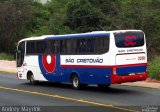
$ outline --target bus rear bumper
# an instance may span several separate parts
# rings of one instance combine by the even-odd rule
[[[127,76],[119,76],[115,74],[112,74],[111,77],[111,82],[112,84],[117,83],[131,82],[142,81],[147,79],[148,75],[148,73],[146,72],[142,74],[129,75]]]

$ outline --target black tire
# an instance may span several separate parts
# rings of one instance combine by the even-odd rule
[[[35,85],[37,82],[35,79],[33,74],[30,74],[29,77],[29,81],[31,85]]]
[[[98,87],[101,89],[105,89],[109,88],[110,84],[98,84]]]
[[[77,75],[72,75],[71,80],[72,86],[73,88],[78,90],[78,89],[82,88],[81,87],[80,81]]]

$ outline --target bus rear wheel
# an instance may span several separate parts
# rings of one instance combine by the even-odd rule
[[[71,78],[72,86],[74,89],[80,89],[81,87],[80,81],[77,75],[73,75]]]

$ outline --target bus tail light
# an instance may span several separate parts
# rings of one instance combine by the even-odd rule
[[[113,74],[116,74],[116,67],[113,67]]]

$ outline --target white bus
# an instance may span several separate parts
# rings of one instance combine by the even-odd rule
[[[73,34],[59,35],[48,35],[44,36],[27,38],[19,41],[17,48],[17,77],[20,79],[25,79],[29,80],[31,84],[35,84],[38,81],[63,82],[67,83],[71,83],[74,88],[78,89],[83,86],[90,84],[96,84],[100,87],[107,87],[115,83],[133,82],[137,81],[146,80],[147,76],[147,57],[145,35],[141,30],[118,30],[116,31],[98,31],[86,33]]]

